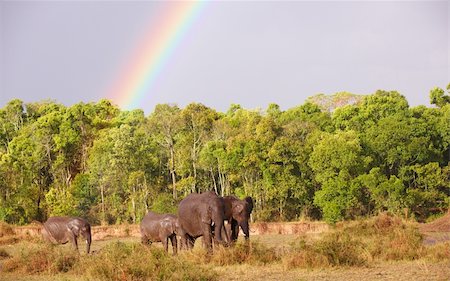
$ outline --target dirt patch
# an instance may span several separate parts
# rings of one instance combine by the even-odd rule
[[[435,220],[429,223],[421,224],[418,227],[420,231],[424,236],[424,245],[432,245],[443,242],[450,241],[450,209],[446,215]]]
[[[318,233],[326,232],[329,228],[328,224],[321,222],[291,222],[281,223],[272,222],[268,223],[255,223],[250,225],[251,235],[276,234],[295,234]],[[129,224],[123,225],[92,226],[92,240],[101,240],[113,237],[121,238],[126,237],[140,237],[139,225]],[[28,236],[31,237],[36,237],[41,235],[41,230],[42,226],[37,224],[31,224],[33,225],[21,226],[17,226],[13,227],[15,234],[20,237]]]
[[[274,222],[268,223],[263,222],[259,223],[255,223],[250,226],[251,230],[251,234],[257,235],[268,234],[296,234],[317,233],[321,233],[326,231],[329,229],[329,225],[323,222],[290,222],[280,223]]]
[[[92,239],[95,240],[101,240],[112,237],[124,238],[125,237],[140,237],[140,234],[139,225],[135,225],[129,224],[131,225],[120,225],[100,226],[96,226],[92,227]]]
[[[421,224],[418,228],[423,232],[450,232],[450,210],[449,210],[446,215],[435,220],[429,223]]]

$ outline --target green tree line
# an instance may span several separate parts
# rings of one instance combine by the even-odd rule
[[[335,95],[333,104],[326,103],[326,109],[310,99],[302,105],[282,111],[278,105],[270,104],[266,110],[249,110],[233,103],[225,114],[198,103],[192,103],[183,108],[170,104],[158,104],[147,117],[142,110],[123,111],[106,99],[95,103],[79,103],[69,107],[50,101],[26,103],[15,98],[0,110],[0,220],[15,224],[24,224],[36,220],[41,221],[52,215],[75,215],[88,218],[92,223],[139,223],[147,210],[173,212],[181,199],[189,193],[213,190],[220,195],[252,196],[255,200],[254,219],[268,221],[305,218],[324,219],[330,222],[375,214],[381,211],[410,214],[421,220],[447,209],[450,202],[450,85],[445,89],[435,88],[430,91],[431,107],[422,106],[410,107],[405,97],[395,91],[378,91],[374,94],[360,97],[344,95],[349,102],[345,106]]]

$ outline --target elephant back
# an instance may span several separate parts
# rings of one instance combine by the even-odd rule
[[[71,219],[70,217],[51,217],[42,225],[44,226],[44,230],[48,236],[46,238],[52,242],[57,243],[64,243],[68,242],[68,224]]]
[[[190,194],[179,203],[178,214],[178,218],[180,226],[185,232],[194,237],[202,235],[200,225],[204,223],[212,224],[213,220],[219,218],[223,221],[224,216],[223,201],[213,192],[207,192],[199,194],[195,193]]]

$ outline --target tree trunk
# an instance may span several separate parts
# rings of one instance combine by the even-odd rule
[[[101,193],[101,197],[102,213],[102,219],[101,224],[104,225],[106,224],[105,206],[104,197],[104,187],[102,183],[101,185],[101,191],[100,189]]]
[[[214,173],[213,170],[212,166],[210,169],[211,176],[213,181],[214,189],[217,195],[218,193],[219,195],[217,188],[217,186]]]
[[[169,166],[170,166],[170,172],[172,180],[172,183],[173,199],[177,199],[176,179],[175,168],[175,163],[174,149],[172,143],[170,146],[170,162],[171,162]]]

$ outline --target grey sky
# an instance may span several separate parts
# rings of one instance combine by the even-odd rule
[[[207,3],[160,74],[155,85],[139,107],[149,114],[157,103],[177,103],[181,108],[192,102],[199,102],[221,111],[226,111],[233,102],[248,108],[266,108],[269,103],[275,103],[286,109],[303,104],[306,98],[319,93],[332,94],[343,91],[359,94],[372,94],[378,89],[398,91],[407,97],[410,105],[429,104],[429,90],[435,86],[444,87],[450,82],[449,69],[449,1],[380,1],[370,2],[360,1],[346,2],[342,1],[320,2],[294,1],[290,2],[216,1]],[[123,72],[124,67],[148,29],[149,18],[154,17],[166,2],[85,1],[0,1],[0,108],[15,97],[28,102],[50,99],[68,105],[80,102],[90,102],[105,98],[108,90]]]

